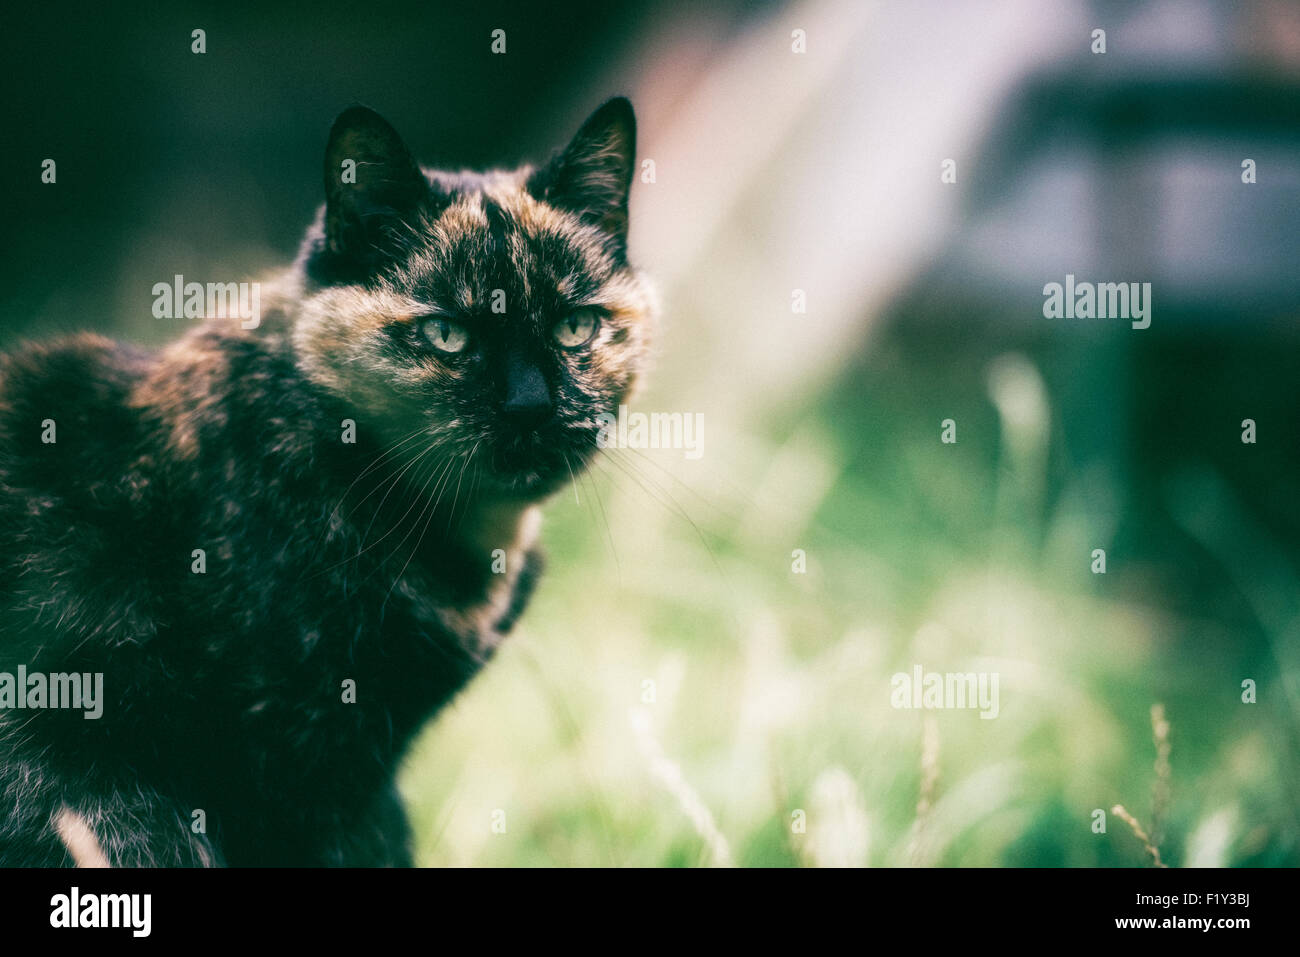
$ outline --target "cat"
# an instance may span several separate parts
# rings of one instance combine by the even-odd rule
[[[540,571],[539,504],[574,478],[598,451],[596,416],[618,409],[646,366],[656,314],[651,287],[627,257],[628,206],[637,131],[630,101],[617,97],[594,111],[567,146],[540,166],[482,173],[423,169],[389,123],[367,107],[351,106],[332,125],[324,158],[325,199],[293,265],[261,291],[263,314],[253,323],[211,317],[156,354],[88,334],[15,348],[0,363],[0,674],[102,677],[101,712],[40,706],[30,687],[0,686],[0,864],[146,866],[404,866],[412,864],[412,835],[393,778],[412,737],[482,668],[524,609]]]

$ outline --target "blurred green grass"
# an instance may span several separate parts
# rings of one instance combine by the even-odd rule
[[[402,776],[422,866],[905,865],[1148,866],[1141,842],[1109,810],[1120,803],[1152,828],[1155,749],[1149,709],[1160,701],[1171,723],[1172,773],[1160,847],[1165,861],[1177,865],[1295,865],[1298,854],[1295,755],[1283,746],[1295,721],[1275,668],[1265,657],[1242,670],[1240,650],[1211,614],[1191,621],[1142,589],[1144,571],[1112,552],[1106,576],[1089,572],[1098,529],[1113,528],[1118,478],[1094,474],[1070,477],[1048,504],[1043,453],[1059,425],[1035,369],[1019,357],[948,383],[945,396],[960,413],[957,445],[940,444],[937,408],[925,389],[935,370],[885,355],[872,366],[870,395],[835,387],[757,428],[736,422],[710,428],[714,443],[697,468],[673,452],[616,450],[583,482],[551,503],[544,535],[551,563],[531,609],[490,668],[423,735]],[[890,707],[890,676],[915,664],[932,671],[998,672],[1002,713],[990,721],[971,711],[908,711]],[[929,720],[934,781],[921,814],[923,726]],[[1259,683],[1259,704],[1241,704],[1239,682],[1248,676]],[[791,551],[807,550],[807,574],[791,572]],[[1106,810],[1106,834],[1092,831],[1094,809]]]

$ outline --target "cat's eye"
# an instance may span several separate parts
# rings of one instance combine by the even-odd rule
[[[575,349],[587,344],[593,339],[600,325],[600,314],[594,309],[585,308],[576,310],[563,318],[553,326],[552,334],[556,342],[564,349]]]
[[[425,321],[423,328],[424,335],[431,345],[440,352],[451,354],[459,353],[467,347],[469,340],[468,332],[464,327],[455,322],[443,317],[434,317]]]

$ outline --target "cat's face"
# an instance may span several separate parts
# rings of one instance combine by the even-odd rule
[[[593,115],[565,151],[546,167],[485,174],[420,171],[391,127],[371,111],[353,107],[336,120],[326,157],[327,205],[303,252],[309,288],[295,327],[295,346],[306,374],[358,408],[357,422],[382,430],[385,445],[406,440],[404,448],[429,460],[470,465],[475,483],[484,490],[528,498],[545,495],[583,467],[596,449],[597,415],[616,411],[646,363],[653,311],[650,291],[626,260],[627,201],[634,155],[634,119],[627,100],[612,100]]]

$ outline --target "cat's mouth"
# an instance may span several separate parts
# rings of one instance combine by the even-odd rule
[[[497,442],[484,458],[483,486],[505,492],[541,497],[556,490],[575,478],[586,467],[591,451],[535,432],[511,437]]]

